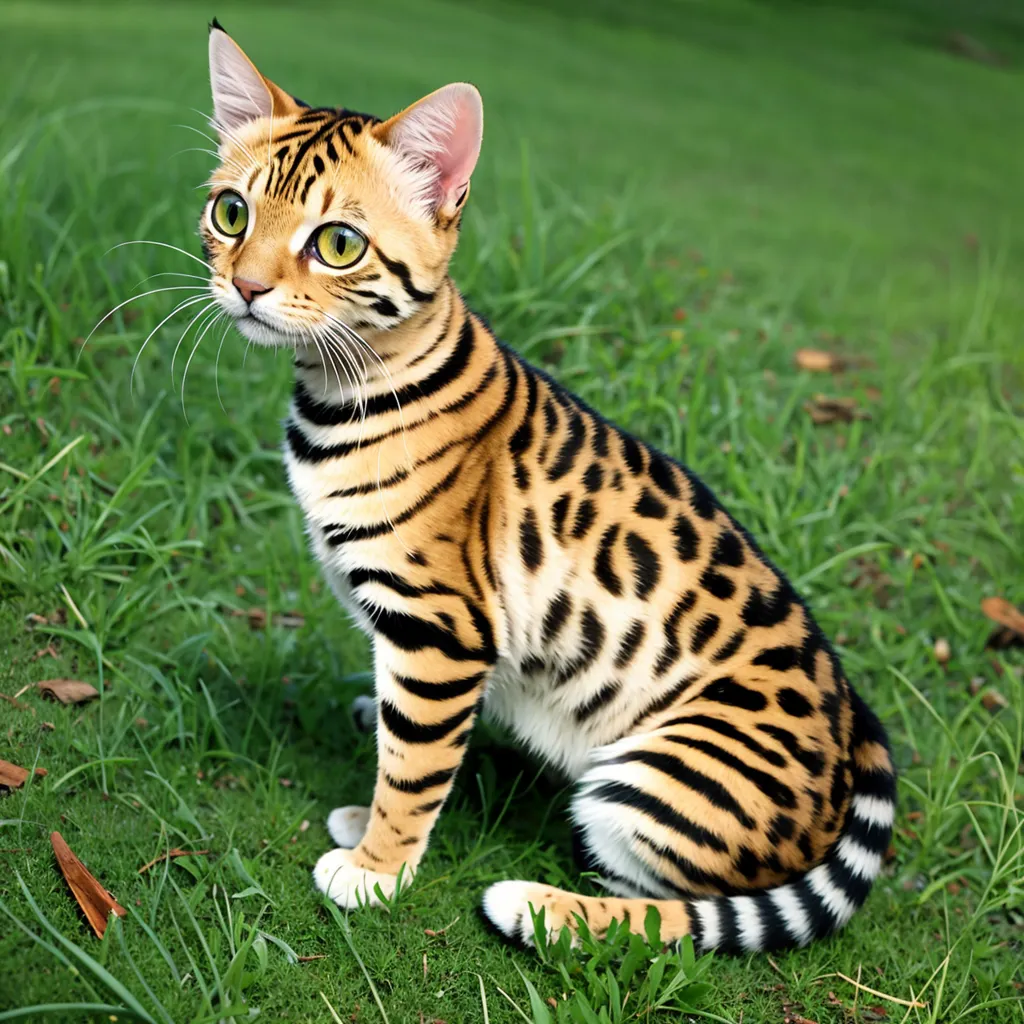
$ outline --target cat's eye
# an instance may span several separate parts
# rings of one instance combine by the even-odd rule
[[[237,237],[244,233],[248,224],[249,212],[245,201],[237,192],[226,190],[218,195],[213,205],[211,215],[213,223],[216,229],[223,234],[230,237]]]
[[[313,239],[313,247],[318,258],[327,266],[338,269],[349,267],[359,260],[369,246],[365,236],[346,224],[334,223],[325,225],[316,232]]]

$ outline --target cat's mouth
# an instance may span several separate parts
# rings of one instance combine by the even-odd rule
[[[256,344],[275,347],[288,345],[293,346],[300,340],[293,334],[286,333],[271,325],[250,311],[240,316],[235,316],[235,323],[239,331],[250,341]]]

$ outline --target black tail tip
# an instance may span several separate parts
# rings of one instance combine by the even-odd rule
[[[208,27],[210,32],[217,30],[221,31],[226,33],[226,31],[217,18],[213,17]]]

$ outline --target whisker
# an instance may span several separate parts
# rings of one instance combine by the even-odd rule
[[[214,298],[210,303],[203,307],[200,311],[189,323],[184,330],[179,338],[174,350],[170,367],[170,372],[172,387],[174,380],[174,367],[177,355],[182,343],[194,324],[202,317],[206,316],[210,311],[212,307],[216,305],[216,301]]]
[[[210,270],[214,272],[214,268],[207,262],[181,248],[165,242],[143,239],[141,240],[131,240],[120,243],[112,247],[106,252],[108,253],[121,247],[133,244],[149,244],[170,249],[182,254]]]
[[[150,280],[163,276],[172,276],[206,282],[210,281],[207,276],[183,273],[179,272],[161,272],[147,276],[136,283],[133,287],[136,288]]]
[[[178,285],[180,286],[171,286],[155,289],[133,296],[116,306],[104,315],[96,324],[82,343],[82,350],[85,346],[101,325],[120,309],[134,301],[156,294],[165,292],[186,290],[191,291],[200,291],[199,286]]]
[[[130,377],[130,396],[133,396],[133,381],[136,368],[145,348],[150,340],[159,330],[164,325],[178,313],[187,308],[205,300],[206,296],[194,296],[178,304],[150,333],[144,341],[138,352],[133,365]]]
[[[186,424],[188,424],[188,420],[184,397],[185,391],[185,385],[190,364],[207,332],[220,320],[220,318],[227,315],[223,310],[218,308],[213,318],[207,322],[198,336],[184,368],[180,394],[183,413]]]
[[[215,360],[215,389],[218,401],[221,409],[227,415],[221,396],[219,385],[218,371],[219,367],[219,361],[226,336],[230,329],[232,322],[229,317],[219,343]]]

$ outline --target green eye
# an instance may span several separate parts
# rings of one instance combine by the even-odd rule
[[[333,268],[345,268],[357,262],[367,249],[367,240],[356,230],[345,224],[328,224],[319,229],[314,237],[314,246],[317,255],[322,262]]]
[[[228,190],[221,193],[215,201],[212,210],[212,220],[215,227],[223,234],[230,237],[236,237],[241,235],[245,232],[249,218],[248,208],[243,198],[236,192]]]

